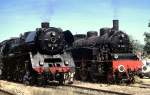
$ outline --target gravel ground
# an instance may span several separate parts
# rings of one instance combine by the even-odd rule
[[[6,93],[5,93],[0,91],[0,95],[11,95]]]
[[[107,84],[93,83],[88,83],[76,81],[75,82],[73,85],[86,88],[91,88],[95,90],[90,90],[77,88],[64,86],[49,86],[45,88],[41,87],[26,86],[23,84],[14,83],[1,80],[0,81],[0,89],[2,89],[10,92],[15,94],[16,95],[99,95],[97,94],[106,95],[139,95],[150,95],[150,79],[146,79],[147,78],[143,79],[139,79],[137,83],[129,85],[122,84],[120,85],[111,85]]]

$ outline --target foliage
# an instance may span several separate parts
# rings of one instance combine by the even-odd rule
[[[134,53],[141,52],[143,52],[143,49],[144,45],[143,45],[137,40],[133,39],[133,37],[131,36],[129,36],[131,44],[132,44],[133,50]]]
[[[147,53],[145,54],[150,54],[150,33],[145,32],[144,34],[145,38],[144,40],[145,42],[144,51]]]

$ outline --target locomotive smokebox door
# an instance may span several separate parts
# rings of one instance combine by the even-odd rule
[[[42,22],[41,25],[42,28],[49,28],[49,22]]]

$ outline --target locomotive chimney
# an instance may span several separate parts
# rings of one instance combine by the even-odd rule
[[[118,31],[119,29],[119,20],[113,20],[113,28],[111,29],[116,30]]]
[[[49,28],[49,22],[42,22],[41,25],[42,28]]]

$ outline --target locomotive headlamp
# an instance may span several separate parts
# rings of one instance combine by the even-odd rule
[[[114,58],[117,59],[118,57],[118,55],[116,54],[114,54]]]
[[[118,67],[118,71],[121,72],[125,72],[125,67],[123,65],[119,65]]]
[[[64,62],[65,65],[69,65],[69,62],[67,61]]]
[[[44,65],[44,62],[39,62],[39,65],[42,66]]]
[[[126,36],[123,34],[120,36],[123,38]]]
[[[56,36],[56,33],[52,31],[51,34],[52,36]]]

